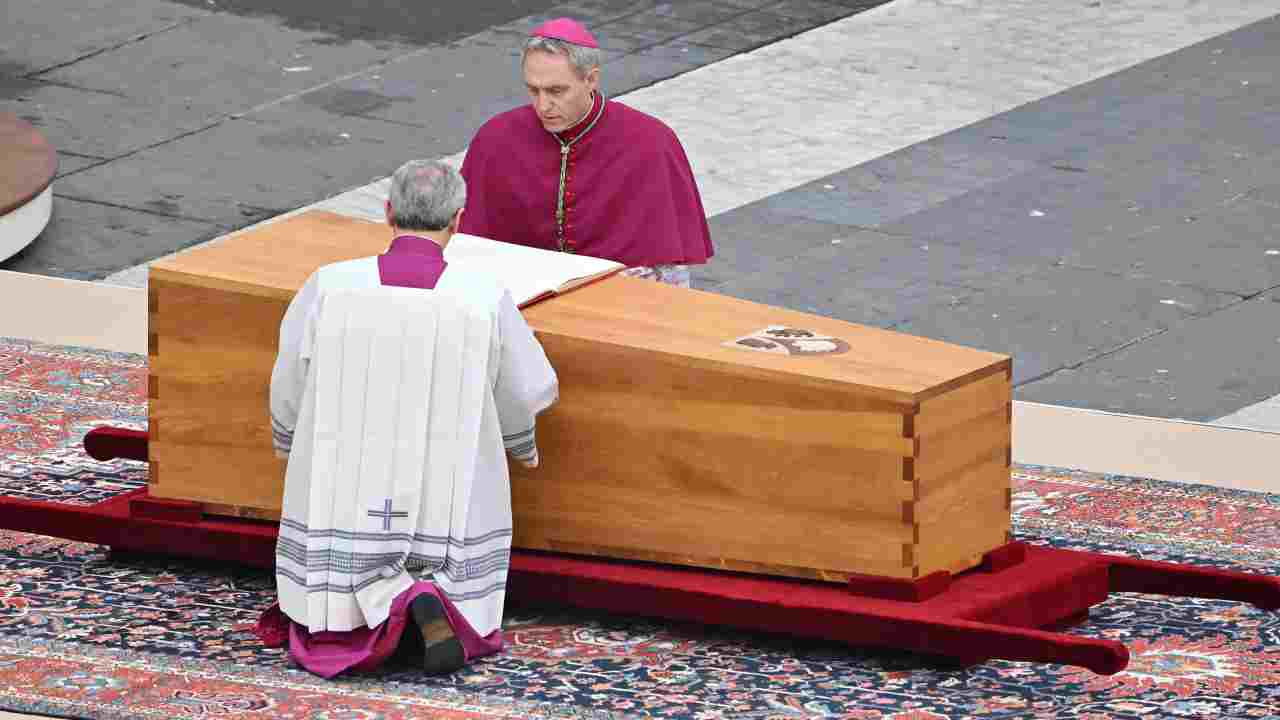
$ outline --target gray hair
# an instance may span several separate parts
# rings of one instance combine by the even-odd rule
[[[525,41],[522,57],[522,63],[531,51],[540,51],[563,55],[567,56],[578,77],[584,80],[591,69],[601,66],[602,54],[600,49],[587,47],[566,42],[558,39],[539,36],[531,36]]]
[[[452,167],[440,161],[414,160],[404,163],[392,176],[389,194],[391,209],[391,221],[396,227],[407,230],[426,231],[438,231],[446,229],[454,215],[466,204],[466,184],[460,173]]]

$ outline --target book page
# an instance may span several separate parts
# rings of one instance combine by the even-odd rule
[[[456,233],[443,251],[446,262],[464,261],[481,265],[509,289],[517,306],[522,306],[539,297],[569,290],[589,280],[625,268],[621,263],[582,255],[551,251],[507,243],[461,233]]]

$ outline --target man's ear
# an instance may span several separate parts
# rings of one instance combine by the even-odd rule
[[[600,90],[600,66],[597,65],[587,72],[587,87],[591,88],[592,93]]]

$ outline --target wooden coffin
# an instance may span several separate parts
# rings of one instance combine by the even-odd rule
[[[857,573],[905,579],[976,566],[983,554],[1006,542],[1010,527],[1011,367],[1009,357],[708,293],[615,276],[524,309],[560,377],[561,398],[538,422],[541,468],[512,471],[516,547],[835,580]],[[208,513],[278,519],[285,464],[272,454],[267,391],[282,317],[292,294],[320,264],[382,252],[390,239],[386,227],[322,212],[308,212],[245,232],[153,265],[150,280],[151,495],[200,502]]]

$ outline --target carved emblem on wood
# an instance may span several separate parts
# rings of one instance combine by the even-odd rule
[[[811,331],[782,325],[771,325],[753,333],[725,343],[725,346],[746,350],[779,354],[804,356],[805,355],[839,354],[849,351],[850,347],[846,341],[830,336],[822,335]]]

